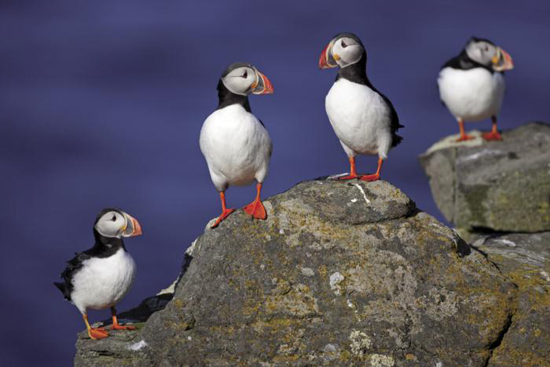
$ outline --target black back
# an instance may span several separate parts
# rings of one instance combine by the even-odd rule
[[[63,282],[55,282],[53,283],[63,294],[66,299],[70,301],[71,300],[70,296],[73,291],[73,285],[72,280],[74,276],[82,267],[84,261],[93,258],[106,258],[112,256],[121,248],[125,250],[124,244],[122,238],[109,238],[102,235],[95,229],[95,225],[100,218],[106,213],[110,211],[120,211],[114,208],[108,208],[101,211],[101,212],[96,219],[93,230],[95,239],[95,243],[93,247],[85,251],[79,253],[75,253],[75,257],[67,262],[67,266],[60,276],[63,280]]]
[[[366,72],[366,64],[367,56],[365,48],[357,37],[350,33],[343,33],[336,36],[337,37],[344,36],[353,38],[359,42],[363,48],[363,53],[360,59],[357,63],[349,65],[344,68],[340,68],[336,78],[337,82],[341,77],[352,82],[367,86],[381,96],[388,106],[390,110],[390,126],[392,137],[392,147],[396,146],[401,142],[403,138],[397,134],[397,131],[404,126],[399,123],[399,118],[391,100],[375,88],[368,78]]]
[[[466,50],[462,50],[460,54],[447,61],[441,68],[442,69],[448,67],[455,69],[464,70],[469,70],[477,68],[481,68],[485,69],[491,73],[491,74],[495,72],[493,69],[488,66],[484,65],[473,60],[467,55]]]

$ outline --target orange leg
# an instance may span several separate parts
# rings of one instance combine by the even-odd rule
[[[103,328],[92,328],[89,323],[88,319],[87,314],[83,314],[83,318],[86,325],[87,331],[90,338],[95,340],[107,338],[110,334]]]
[[[112,322],[111,330],[134,330],[137,328],[130,326],[123,326],[118,323],[118,320],[116,314],[116,309],[113,307],[111,307],[112,319],[113,324]]]
[[[456,141],[458,142],[470,140],[475,138],[471,136],[466,134],[465,132],[464,125],[464,121],[461,119],[458,120],[460,132],[460,136]]]
[[[358,176],[356,170],[355,161],[355,157],[349,157],[350,167],[350,171],[349,175],[337,178],[340,180],[348,180],[358,178]]]
[[[360,179],[361,180],[369,182],[379,180],[380,178],[381,169],[383,162],[382,158],[379,158],[378,161],[378,165],[377,170],[375,174],[365,175],[361,176]]]
[[[265,208],[262,203],[260,198],[261,194],[262,183],[257,183],[257,195],[254,201],[243,208],[245,212],[252,216],[253,217],[259,219],[264,220],[267,218],[267,214]]]
[[[482,135],[484,139],[488,141],[497,140],[502,140],[502,137],[498,131],[497,126],[497,121],[496,116],[492,116],[492,131],[489,133],[485,133]]]
[[[223,190],[220,193],[220,197],[222,205],[222,214],[218,217],[216,221],[211,227],[211,228],[215,228],[216,227],[236,209],[229,208],[229,210],[226,206],[225,194]]]

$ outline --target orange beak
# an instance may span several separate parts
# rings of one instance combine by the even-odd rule
[[[332,40],[324,49],[321,54],[319,60],[319,68],[321,69],[325,69],[337,67],[338,65],[331,54]]]
[[[263,74],[260,72],[256,70],[258,78],[256,84],[252,86],[252,93],[257,94],[271,94],[275,91],[274,90],[273,86],[269,79]]]
[[[142,235],[142,228],[139,222],[133,217],[126,213],[124,213],[126,217],[128,225],[123,234],[124,237],[132,237]]]
[[[493,69],[497,71],[501,71],[510,70],[514,68],[514,64],[513,63],[512,58],[509,53],[508,53],[504,50],[498,46],[497,50],[497,54],[498,55],[493,58]]]

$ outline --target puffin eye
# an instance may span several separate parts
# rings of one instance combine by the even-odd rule
[[[246,80],[248,73],[247,75],[247,71],[245,70],[242,76],[242,78],[245,78]]]
[[[116,215],[113,215],[112,219],[111,219],[113,222],[116,221],[117,217],[116,219]]]
[[[348,46],[344,41],[343,39],[341,42],[341,44],[342,48],[346,48]]]

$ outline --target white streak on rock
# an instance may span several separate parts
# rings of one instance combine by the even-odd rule
[[[364,199],[367,204],[370,204],[370,200],[367,197],[365,192],[361,186],[359,184],[355,183],[354,186],[356,186],[362,194]]]
[[[513,242],[509,240],[503,239],[495,239],[495,241],[512,247],[516,247],[516,244]]]
[[[134,351],[138,351],[145,347],[149,346],[148,345],[144,340],[142,340],[138,342],[130,345],[127,348],[130,350]]]
[[[498,150],[490,150],[486,149],[464,157],[461,157],[459,160],[460,163],[462,163],[478,159],[485,156],[503,156],[507,154],[502,151]]]

